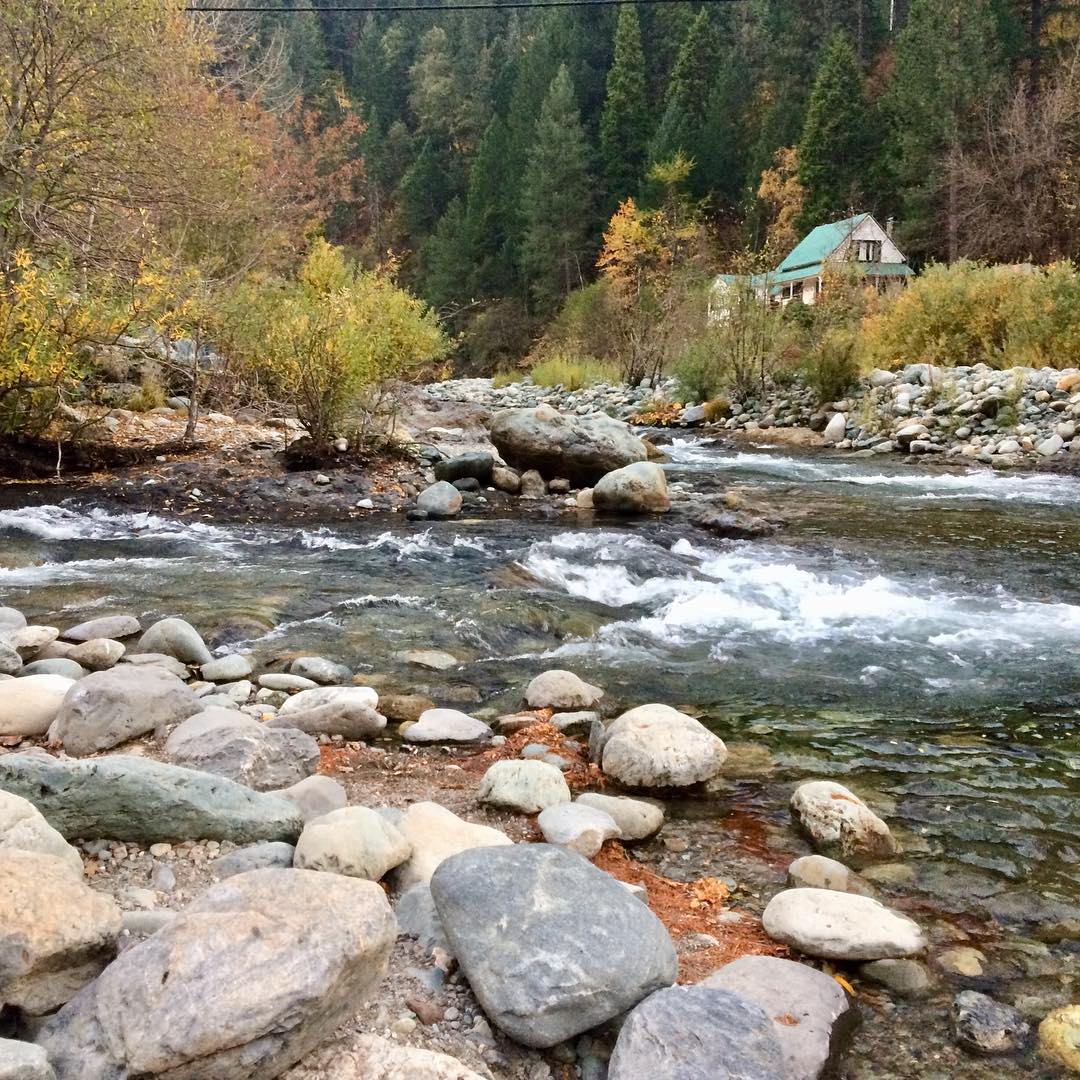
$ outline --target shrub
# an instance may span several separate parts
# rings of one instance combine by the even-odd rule
[[[677,382],[677,390],[681,400],[685,402],[691,401],[703,403],[712,399],[725,387],[727,375],[717,351],[717,334],[705,334],[689,342],[673,365],[673,372]]]
[[[364,429],[389,381],[414,377],[424,365],[444,357],[450,345],[431,310],[383,275],[361,270],[347,262],[342,251],[319,239],[306,260],[296,281],[256,278],[245,281],[218,310],[216,317],[219,342],[240,362],[240,374],[259,386],[260,391],[293,409],[317,447],[324,447],[347,426]]]
[[[523,381],[524,373],[518,370],[505,370],[496,371],[492,377],[492,384],[494,389],[500,389],[512,384]]]
[[[803,374],[806,382],[814,391],[820,404],[837,400],[845,395],[846,391],[859,379],[860,369],[856,346],[856,338],[853,330],[838,327],[828,330],[823,337],[809,349],[803,364]]]
[[[165,404],[166,398],[165,393],[159,382],[153,374],[148,372],[143,374],[139,390],[127,401],[127,407],[136,412],[148,412]]]
[[[586,387],[603,383],[607,384],[618,383],[620,376],[619,370],[615,365],[603,362],[591,357],[570,355],[558,353],[534,367],[530,373],[534,383],[541,386],[552,387],[561,385],[568,391],[576,391]]]
[[[946,366],[967,365],[980,362],[999,367],[1019,365],[1064,367],[1073,363],[1080,348],[1080,273],[1074,264],[1065,262],[1044,268],[993,266],[961,261],[951,266],[931,266],[891,303],[864,319],[862,349],[866,359],[881,366],[894,367],[914,362],[929,362]]]

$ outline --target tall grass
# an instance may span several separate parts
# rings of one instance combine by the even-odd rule
[[[530,373],[535,384],[546,387],[560,386],[571,392],[599,384],[618,384],[620,380],[620,372],[617,365],[600,361],[590,357],[574,356],[560,353],[552,356],[533,368]]]

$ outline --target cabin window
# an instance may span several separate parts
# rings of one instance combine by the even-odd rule
[[[876,263],[881,261],[882,249],[882,240],[859,240],[859,260],[865,262],[872,262]]]

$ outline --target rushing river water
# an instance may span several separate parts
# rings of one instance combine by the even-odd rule
[[[720,829],[734,799],[781,850],[790,834],[785,801],[794,780],[835,776],[867,797],[894,826],[906,848],[903,863],[880,876],[881,887],[944,919],[961,917],[1004,928],[1028,950],[1021,960],[994,961],[1014,1000],[1031,999],[1033,1011],[1068,1002],[1080,963],[1080,510],[1080,482],[1065,477],[934,470],[877,459],[793,455],[780,449],[738,453],[676,440],[668,478],[674,489],[707,494],[734,487],[776,509],[788,524],[774,540],[724,543],[676,522],[511,518],[424,525],[374,523],[301,530],[282,526],[221,526],[87,508],[75,503],[0,511],[0,597],[38,620],[66,625],[96,613],[182,614],[227,648],[251,648],[264,660],[291,649],[308,649],[465,704],[473,687],[486,705],[511,710],[529,676],[549,666],[571,667],[627,705],[656,700],[690,707],[731,743],[761,746],[756,766],[719,798],[682,807],[703,833]],[[463,660],[462,669],[441,676],[406,668],[398,654],[413,648],[443,648]],[[1014,1075],[1050,1075],[1028,1061]]]

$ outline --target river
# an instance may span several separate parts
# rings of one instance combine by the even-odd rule
[[[400,688],[511,712],[528,677],[550,666],[570,667],[627,706],[653,700],[688,706],[732,745],[761,748],[742,773],[710,797],[672,807],[693,833],[716,841],[708,866],[716,873],[733,830],[759,829],[766,849],[799,851],[785,808],[793,781],[836,777],[862,794],[890,822],[905,848],[904,859],[876,879],[887,896],[989,949],[988,985],[1037,1014],[1075,998],[1080,932],[1080,481],[1060,476],[946,471],[877,458],[796,454],[779,448],[737,452],[677,438],[670,448],[669,484],[690,496],[733,488],[778,510],[787,524],[775,539],[722,542],[674,521],[594,522],[585,515],[506,517],[429,525],[382,519],[339,527],[227,526],[129,514],[75,502],[0,511],[0,595],[33,619],[63,626],[94,614],[185,615],[224,649],[251,648],[263,659],[293,649],[314,649],[359,671],[398,674]],[[883,1048],[879,1067],[849,1073],[862,1076],[1050,1075],[1029,1056],[1002,1066],[904,1072]],[[456,672],[417,675],[399,656],[412,648],[446,649],[464,662]]]

